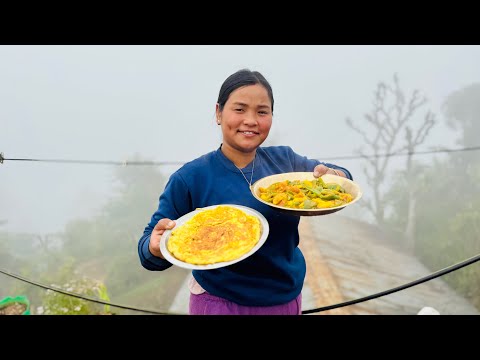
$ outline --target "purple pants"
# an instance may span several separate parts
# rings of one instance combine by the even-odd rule
[[[294,299],[286,304],[271,306],[243,306],[205,292],[200,294],[190,294],[189,313],[191,315],[301,315],[302,294],[301,293]]]

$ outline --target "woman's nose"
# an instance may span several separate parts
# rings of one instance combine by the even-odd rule
[[[258,124],[257,123],[257,119],[256,114],[248,113],[246,113],[244,118],[243,120],[244,124],[250,125],[250,126]]]

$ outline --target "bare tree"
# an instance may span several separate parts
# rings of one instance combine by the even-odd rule
[[[412,155],[417,147],[424,142],[430,130],[435,124],[434,115],[428,110],[419,126],[416,124],[414,115],[420,107],[427,102],[426,98],[420,96],[418,91],[415,89],[408,100],[400,88],[397,74],[393,75],[393,86],[380,82],[377,87],[373,104],[374,108],[370,113],[365,115],[368,125],[374,128],[373,132],[367,131],[365,125],[359,126],[355,125],[350,118],[346,118],[347,125],[360,134],[372,153],[368,156],[361,147],[358,151],[368,164],[363,169],[367,179],[367,183],[373,191],[373,199],[367,199],[362,202],[375,219],[378,225],[383,226],[385,222],[386,209],[389,205],[383,190],[386,179],[387,171],[393,155],[407,153],[407,160],[405,166],[405,172],[408,179],[412,176]],[[415,187],[408,187],[408,209],[406,229],[407,240],[409,248],[413,246],[415,225]],[[401,138],[403,133],[403,142]]]
[[[59,261],[60,257],[54,249],[54,247],[58,247],[62,242],[62,235],[59,233],[52,233],[54,234],[35,235],[35,237],[38,241],[39,246],[45,255],[54,259]]]

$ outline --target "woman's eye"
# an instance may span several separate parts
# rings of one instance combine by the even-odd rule
[[[260,111],[259,113],[263,115],[267,115],[269,113],[266,111]]]
[[[235,109],[235,111],[243,111],[243,109],[237,108],[239,109]]]

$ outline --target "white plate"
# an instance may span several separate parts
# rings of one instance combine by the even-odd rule
[[[289,172],[268,176],[256,181],[251,188],[251,192],[256,199],[265,204],[280,211],[291,215],[302,216],[313,216],[324,215],[339,211],[357,202],[362,196],[362,192],[359,185],[349,179],[339,176],[331,174],[326,174],[321,177],[326,183],[332,182],[338,184],[344,188],[347,193],[351,194],[353,198],[351,202],[343,205],[331,208],[311,209],[294,209],[272,204],[260,198],[260,187],[266,188],[275,183],[287,180],[293,181],[296,180],[314,180],[313,172]]]
[[[229,204],[221,204],[200,208],[199,208],[181,217],[176,220],[176,227],[183,224],[199,212],[206,210],[213,209],[219,206],[230,206],[241,210],[250,215],[257,217],[259,220],[261,225],[260,234],[260,238],[256,245],[248,252],[239,258],[226,262],[222,262],[211,264],[201,265],[197,265],[184,262],[174,257],[167,249],[167,244],[171,234],[171,232],[174,228],[170,230],[166,230],[163,234],[160,241],[160,249],[165,259],[174,265],[184,268],[189,269],[206,270],[224,267],[238,262],[250,256],[258,250],[265,242],[268,236],[269,230],[269,225],[265,217],[259,212],[251,208],[239,205]]]

